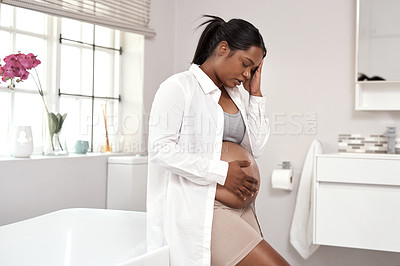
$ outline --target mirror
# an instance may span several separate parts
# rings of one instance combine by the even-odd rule
[[[371,81],[400,81],[400,0],[358,0],[358,29],[356,70],[358,82]]]

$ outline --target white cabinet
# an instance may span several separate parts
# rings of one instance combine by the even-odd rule
[[[379,154],[375,155],[361,154],[325,154],[316,156],[314,187],[314,244],[388,251],[400,252],[400,155],[385,155]]]

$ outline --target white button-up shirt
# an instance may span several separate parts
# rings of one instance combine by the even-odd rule
[[[148,247],[149,251],[168,244],[170,251],[170,262],[172,266],[205,265],[210,265],[211,257],[210,251],[213,210],[216,188],[216,184],[224,185],[228,168],[228,163],[220,160],[222,143],[224,119],[223,111],[218,102],[222,92],[205,73],[196,65],[191,65],[189,70],[172,76],[162,83],[154,98],[150,116],[149,129],[149,158],[147,204],[147,221]],[[226,89],[232,99],[243,115],[246,127],[246,132],[241,145],[251,152],[256,157],[261,154],[269,135],[269,124],[264,115],[265,111],[265,97],[249,96],[242,86]]]

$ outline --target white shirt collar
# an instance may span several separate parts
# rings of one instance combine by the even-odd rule
[[[198,81],[205,94],[211,93],[213,91],[219,89],[212,80],[208,77],[198,65],[194,64],[192,64],[189,69],[189,71],[193,73]],[[233,91],[238,94],[239,90],[238,86],[234,86],[236,87],[230,88],[224,87],[227,89]]]
[[[208,94],[216,90],[220,90],[210,78],[211,77],[207,76],[199,66],[195,64],[192,64],[189,69],[190,72],[194,74],[200,85],[200,86],[205,94]]]

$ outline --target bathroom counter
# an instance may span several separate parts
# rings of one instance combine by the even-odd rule
[[[342,153],[334,153],[318,155],[323,157],[340,158],[351,158],[370,159],[375,159],[394,160],[400,160],[400,154],[396,154],[378,153],[349,153],[344,152]]]
[[[109,152],[105,153],[95,152],[89,152],[85,154],[70,153],[67,155],[62,155],[50,156],[38,154],[31,155],[30,157],[26,158],[18,158],[10,156],[0,156],[0,162],[9,161],[31,160],[47,160],[58,159],[79,158],[96,157],[101,156],[105,157],[114,156],[130,156],[137,155],[134,153],[123,153]]]

